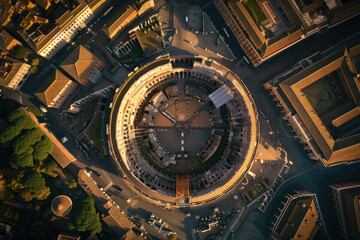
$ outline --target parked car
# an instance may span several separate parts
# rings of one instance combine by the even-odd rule
[[[48,112],[46,108],[44,106],[40,105],[39,108],[43,113],[47,113]]]

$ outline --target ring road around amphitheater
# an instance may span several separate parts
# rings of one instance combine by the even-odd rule
[[[193,206],[207,203],[224,195],[240,182],[250,168],[256,152],[259,135],[259,125],[257,111],[251,95],[239,77],[225,67],[216,62],[200,56],[194,57],[175,57],[163,56],[131,73],[122,86],[118,88],[113,100],[109,126],[109,142],[111,154],[123,173],[133,186],[142,194],[156,202],[163,205],[186,206]]]

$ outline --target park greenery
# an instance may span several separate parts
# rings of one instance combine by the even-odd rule
[[[51,159],[48,159],[48,155],[52,152],[53,148],[52,142],[26,113],[26,112],[20,109],[12,111],[8,116],[8,121],[9,125],[0,133],[0,143],[2,155],[10,156],[7,158],[2,158],[1,166],[5,166],[4,176],[10,190],[18,195],[26,201],[31,201],[32,199],[43,200],[47,198],[50,194],[50,188],[46,186],[46,182],[43,174],[53,170],[58,164]]]
[[[160,43],[163,39],[161,33],[161,27],[160,27],[158,19],[155,17],[153,17],[150,23],[145,25],[137,31],[138,36],[140,41],[145,49],[148,49],[153,47]]]
[[[260,26],[261,24],[261,22],[265,21],[267,18],[265,14],[263,12],[261,8],[256,0],[248,0],[244,3],[251,14],[256,23]]]
[[[69,228],[78,230],[80,232],[84,232],[88,231],[92,234],[100,233],[102,229],[100,220],[99,215],[96,211],[93,198],[87,197],[80,202],[78,206],[75,206],[74,210],[72,214],[70,223],[69,224]]]
[[[68,185],[68,188],[73,189],[77,187],[77,183],[74,178]]]
[[[36,58],[34,59],[32,59],[31,63],[31,67],[30,72],[34,74],[38,72],[38,67],[40,63],[40,59]]]
[[[94,117],[87,129],[87,134],[89,138],[93,141],[97,149],[100,153],[103,153],[103,145],[101,133],[102,118],[102,114],[100,112],[96,112]]]

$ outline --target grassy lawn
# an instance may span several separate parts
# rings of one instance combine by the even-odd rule
[[[88,137],[93,141],[97,149],[102,153],[103,151],[103,146],[101,138],[101,130],[102,116],[100,112],[99,112],[95,115],[94,119],[91,124],[88,128],[87,133]]]
[[[129,60],[139,59],[142,58],[144,54],[143,51],[140,46],[135,46],[137,47],[133,47],[130,52],[126,55],[120,58],[120,59],[124,61]]]
[[[312,84],[304,89],[303,90],[304,93],[311,105],[317,113],[317,114],[321,115],[321,114],[325,113],[335,107],[340,103],[331,85],[329,80],[326,79],[322,79]]]
[[[146,25],[142,28],[137,31],[139,38],[139,39],[146,50],[147,49],[157,45],[161,40],[162,42],[161,28],[159,25],[159,23],[156,17],[152,18],[154,19],[151,19],[152,22],[151,23]],[[145,32],[146,30],[146,34]]]
[[[253,18],[258,25],[260,25],[262,21],[266,20],[267,18],[258,4],[256,0],[248,0],[244,3],[251,14]]]
[[[141,42],[145,48],[146,49],[150,48],[157,45],[161,40],[162,42],[162,38],[160,30],[161,30],[159,26],[155,26],[153,31],[151,28],[144,28],[137,31],[138,35]],[[145,32],[146,30],[146,34]]]

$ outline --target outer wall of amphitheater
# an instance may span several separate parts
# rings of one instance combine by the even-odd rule
[[[241,181],[251,167],[257,148],[259,136],[259,122],[256,107],[248,90],[239,77],[225,67],[216,62],[200,56],[192,57],[175,57],[163,56],[130,74],[128,78],[121,87],[117,90],[113,100],[109,126],[109,145],[111,154],[120,169],[134,188],[150,200],[161,205],[194,206],[210,202],[226,194]],[[225,129],[228,133],[221,133],[223,138],[227,137],[227,146],[215,166],[203,173],[195,174],[191,172],[182,175],[187,177],[187,184],[180,197],[181,188],[178,183],[180,177],[169,174],[163,169],[169,169],[169,164],[158,167],[146,160],[149,156],[158,155],[165,156],[157,159],[162,165],[166,158],[170,159],[175,162],[185,158],[183,144],[178,154],[169,153],[162,143],[157,146],[158,151],[143,150],[144,146],[139,147],[139,139],[150,139],[149,135],[156,135],[157,128],[151,124],[140,126],[137,122],[142,122],[144,112],[152,114],[153,109],[158,114],[164,115],[169,121],[173,120],[174,130],[177,124],[181,125],[178,129],[185,129],[186,122],[178,123],[176,117],[171,117],[170,110],[163,110],[163,102],[152,96],[151,94],[168,98],[173,93],[175,99],[181,98],[181,93],[168,91],[167,85],[172,86],[176,85],[179,79],[185,79],[184,95],[189,96],[199,86],[207,91],[209,95],[204,94],[204,98],[198,101],[205,105],[202,109],[208,108],[210,112],[216,113],[217,107],[212,93],[222,87],[227,90],[232,99],[222,105],[221,108],[227,109],[227,116],[222,118],[229,122],[229,127]],[[152,147],[158,138],[152,137],[152,143],[146,145]],[[178,199],[184,195],[187,200],[183,201]],[[212,133],[222,131],[211,129]],[[180,130],[183,137],[185,130]],[[160,102],[156,107],[156,101]]]

